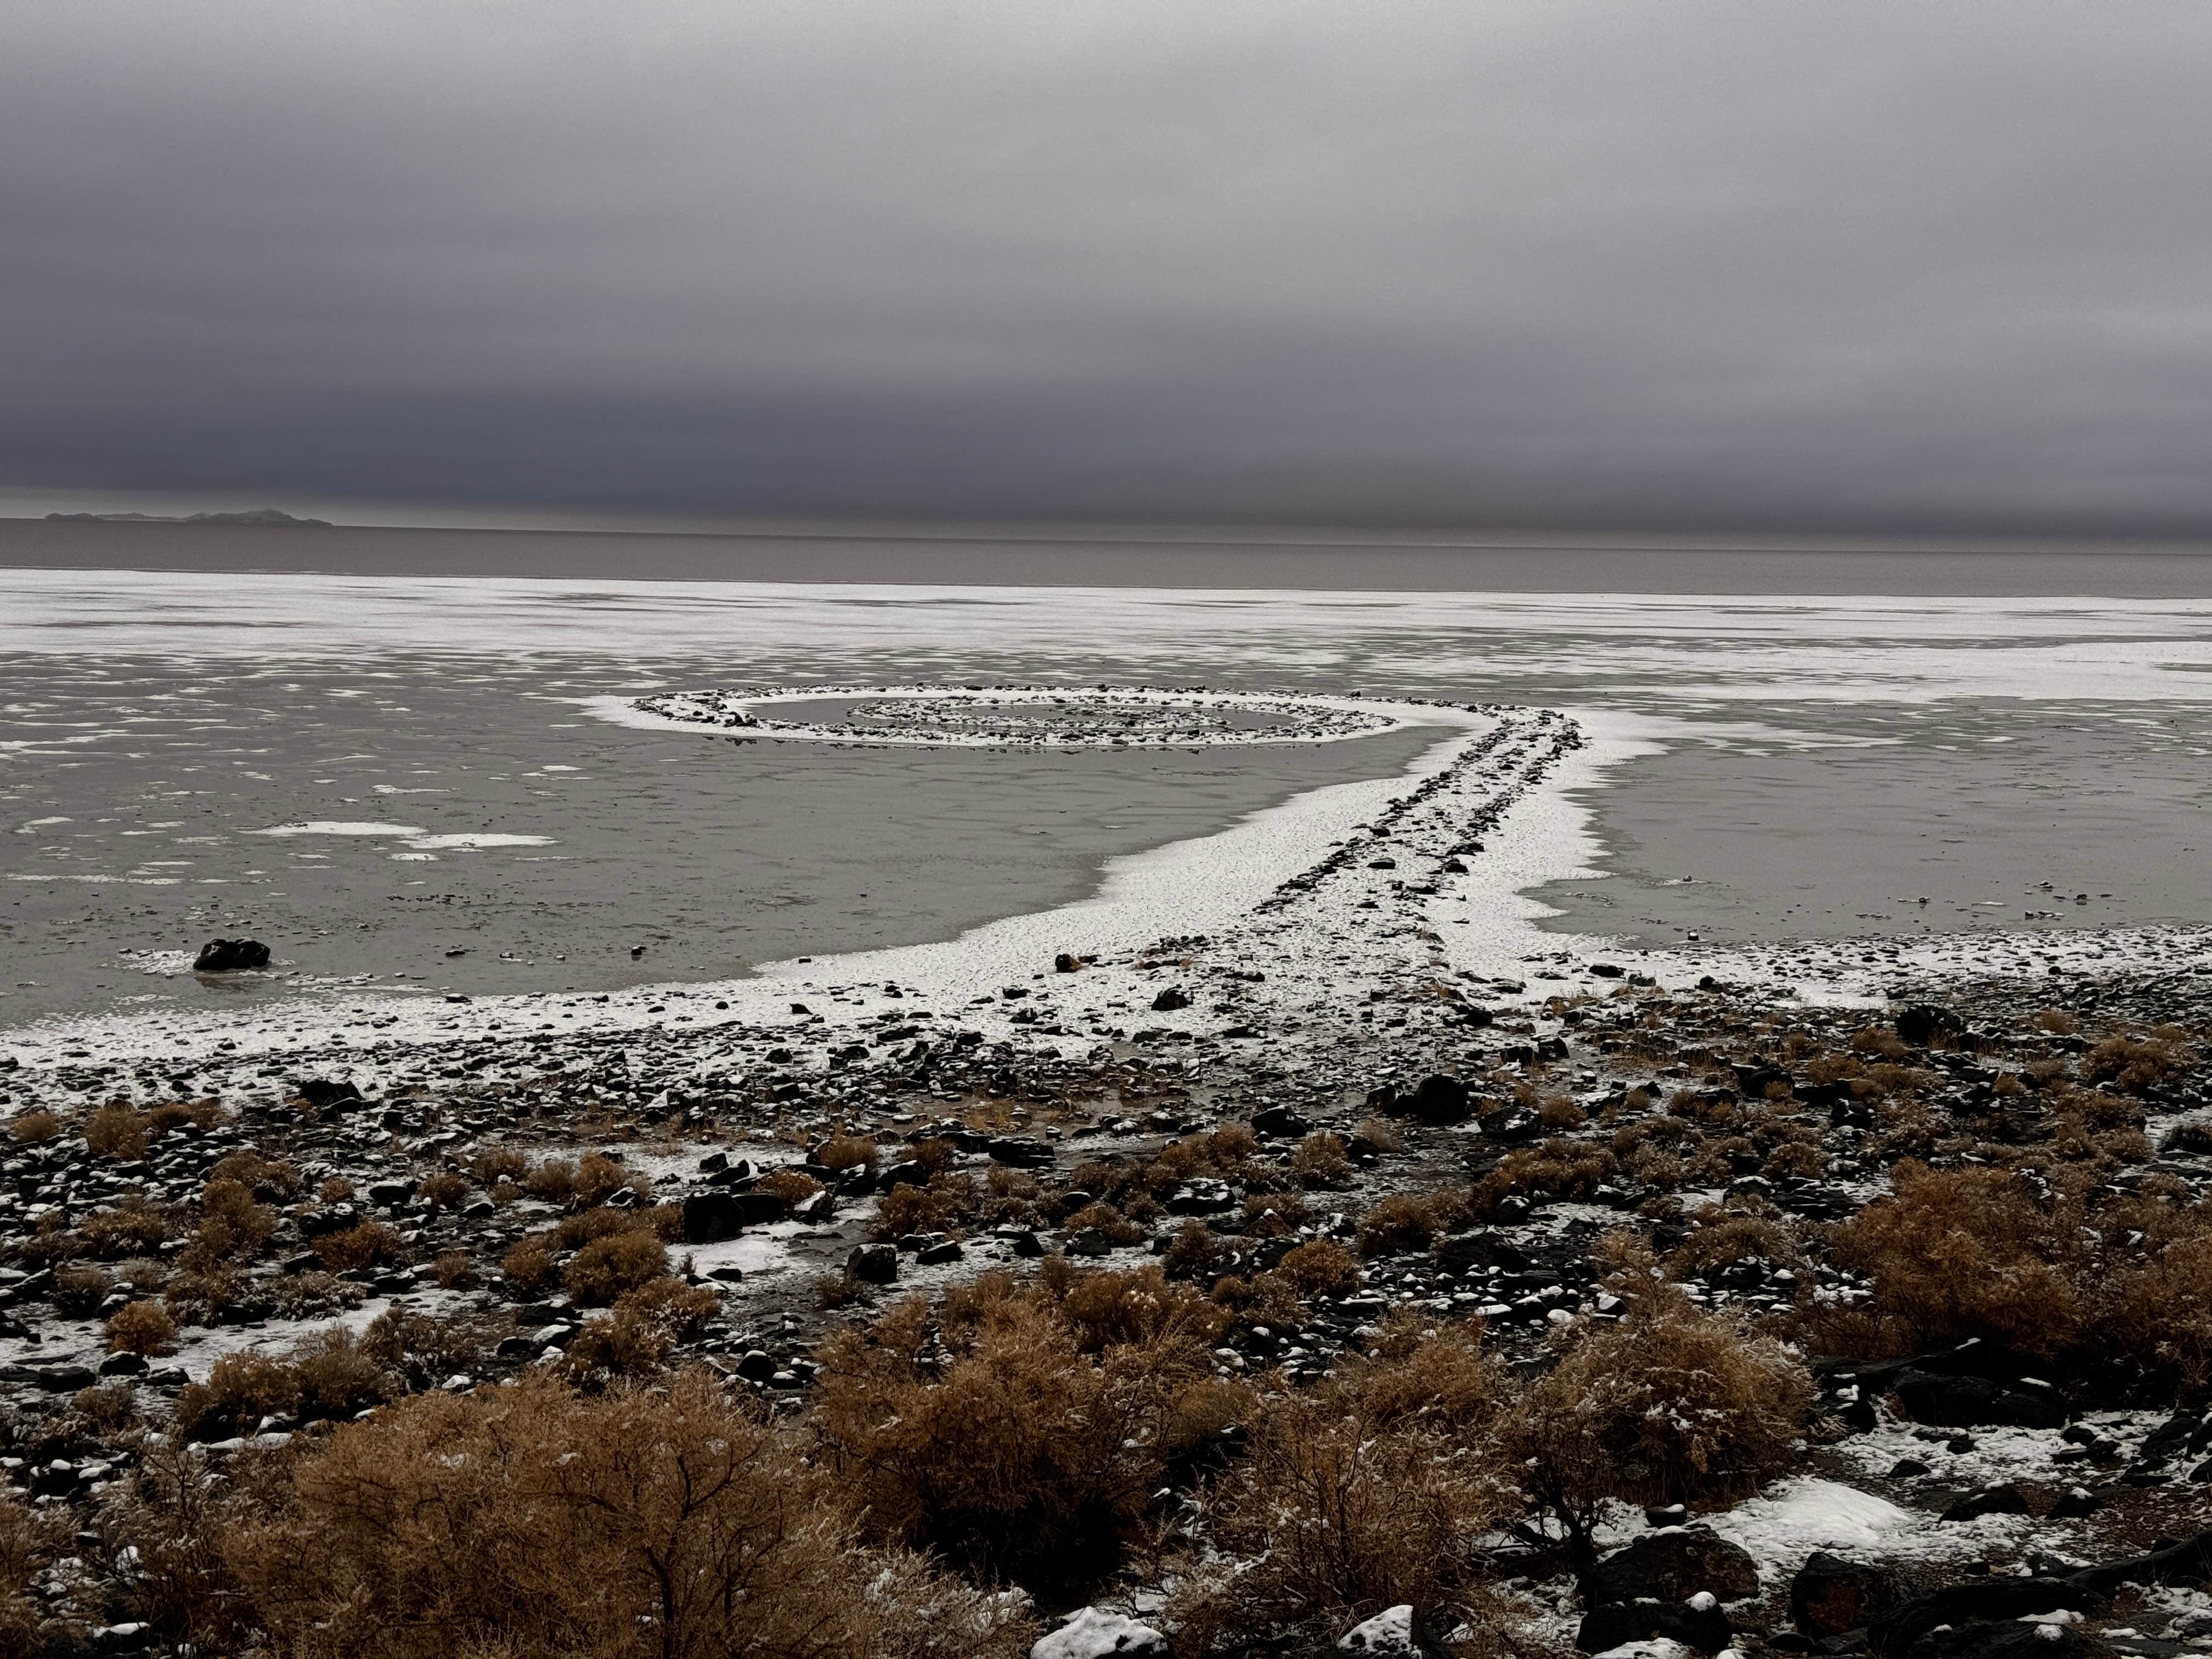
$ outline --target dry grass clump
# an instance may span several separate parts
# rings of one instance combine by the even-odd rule
[[[79,1237],[88,1254],[107,1260],[150,1254],[169,1237],[172,1222],[168,1210],[142,1197],[130,1196],[119,1200],[112,1208],[97,1212],[85,1219],[78,1228]]]
[[[1038,1632],[1012,1607],[901,1552],[865,1548],[820,1474],[804,1463],[793,1440],[699,1376],[687,1374],[660,1391],[617,1388],[592,1399],[545,1378],[467,1396],[425,1395],[344,1430],[280,1480],[230,1505],[218,1559],[238,1601],[226,1625],[184,1632],[205,1651],[235,1651],[234,1633],[257,1625],[275,1652],[412,1659],[538,1654],[643,1659],[742,1652],[787,1659],[913,1658],[945,1654],[1018,1659]]]
[[[68,1536],[64,1516],[33,1511],[10,1491],[0,1488],[0,1653],[27,1655],[39,1651],[39,1627],[45,1612],[30,1593],[34,1581],[64,1553]]]
[[[1209,1279],[1228,1257],[1228,1247],[1203,1221],[1194,1218],[1184,1221],[1172,1237],[1159,1262],[1165,1273],[1173,1279]]]
[[[532,1196],[550,1203],[565,1204],[574,1195],[578,1169],[574,1159],[549,1158],[531,1168],[521,1184]]]
[[[1004,1275],[988,1276],[948,1302],[941,1319],[923,1297],[901,1303],[868,1329],[840,1332],[817,1352],[822,1368],[812,1419],[823,1465],[846,1486],[874,1539],[930,1550],[983,1579],[1008,1578],[1031,1587],[1079,1588],[1109,1570],[1163,1476],[1177,1402],[1212,1380],[1206,1349],[1215,1311],[1192,1293],[1170,1285],[1157,1268],[1130,1275],[1103,1273],[1074,1278],[1059,1299],[1048,1285],[1019,1292]]]
[[[720,1297],[705,1285],[694,1285],[674,1275],[666,1275],[624,1293],[615,1305],[617,1312],[626,1310],[655,1320],[679,1339],[695,1336],[720,1312]]]
[[[325,1267],[335,1273],[398,1261],[404,1251],[399,1235],[384,1223],[368,1220],[349,1228],[322,1234],[313,1242],[312,1250]]]
[[[468,1175],[477,1185],[488,1190],[496,1188],[502,1181],[520,1185],[528,1175],[528,1158],[520,1151],[513,1147],[496,1146],[481,1149],[473,1155],[468,1164]]]
[[[1899,1353],[1978,1336],[2041,1357],[2059,1353],[2078,1341],[2088,1311],[2076,1281],[2081,1241],[2078,1220],[2046,1209],[2014,1171],[1981,1167],[1936,1171],[1908,1159],[1891,1170],[1892,1192],[1831,1231],[1830,1253],[1838,1264],[1873,1279],[1872,1328],[1858,1334],[1852,1346]]]
[[[1095,1231],[1113,1245],[1124,1246],[1137,1244],[1147,1236],[1146,1231],[1112,1205],[1098,1200],[1083,1207],[1066,1218],[1064,1224],[1071,1234]]]
[[[1666,1504],[1747,1492],[1790,1462],[1814,1392],[1806,1369],[1778,1341],[1757,1335],[1732,1316],[1699,1312],[1671,1287],[1651,1281],[1641,1270],[1613,1281],[1634,1293],[1628,1315],[1616,1324],[1587,1324],[1571,1334],[1557,1366],[1530,1387],[1512,1410],[1502,1437],[1519,1466],[1517,1476],[1533,1513],[1516,1528],[1534,1541],[1562,1544],[1579,1570],[1595,1564],[1595,1528],[1607,1501]]]
[[[1291,1235],[1310,1220],[1311,1212],[1303,1194],[1294,1192],[1254,1194],[1244,1199],[1242,1207],[1245,1237],[1260,1240]]]
[[[2146,1376],[2170,1382],[2182,1398],[2201,1397],[2212,1384],[2212,1204],[2192,1206],[2191,1230],[2166,1240],[2152,1240],[2147,1262],[2109,1281],[2100,1322],[2100,1332],[2115,1352]]]
[[[64,1121],[56,1113],[42,1109],[35,1109],[18,1115],[9,1123],[9,1132],[14,1139],[21,1144],[35,1144],[52,1139],[63,1130]]]
[[[1360,1276],[1357,1256],[1333,1240],[1317,1238],[1292,1248],[1283,1255],[1273,1271],[1302,1297],[1320,1297],[1334,1298],[1350,1295],[1358,1288]]]
[[[241,1350],[218,1358],[205,1382],[187,1384],[177,1395],[176,1417],[179,1433],[189,1441],[212,1441],[254,1433],[265,1419],[299,1416],[301,1420],[349,1418],[391,1397],[393,1383],[365,1343],[358,1343],[340,1327],[312,1335],[283,1358]]]
[[[2099,1043],[2081,1057],[2080,1069],[2082,1079],[2088,1083],[2111,1082],[2127,1093],[2142,1096],[2190,1069],[2193,1058],[2185,1030],[2162,1026],[2142,1039],[2117,1036]]]
[[[107,1273],[97,1268],[85,1266],[66,1266],[55,1270],[53,1299],[58,1310],[72,1316],[83,1317],[93,1314],[113,1286]]]
[[[1474,1186],[1472,1202],[1476,1215],[1486,1218],[1494,1213],[1498,1204],[1509,1196],[1534,1194],[1561,1200],[1585,1200],[1617,1171],[1615,1157],[1604,1147],[1555,1139],[1538,1147],[1522,1148],[1510,1152]]]
[[[533,1293],[544,1290],[555,1281],[557,1271],[555,1255],[549,1241],[542,1237],[530,1237],[518,1242],[501,1258],[501,1271],[507,1281],[518,1290]]]
[[[630,1177],[619,1162],[602,1153],[587,1154],[576,1164],[572,1200],[586,1208],[605,1205],[612,1195],[628,1184]]]
[[[301,1187],[301,1178],[296,1168],[288,1161],[270,1158],[252,1149],[240,1149],[227,1155],[210,1168],[209,1180],[234,1182],[247,1188],[251,1195],[259,1201],[288,1201],[297,1195]]]
[[[763,1175],[755,1184],[755,1190],[767,1193],[779,1199],[787,1210],[795,1209],[822,1192],[821,1183],[797,1169],[781,1169]]]
[[[113,1103],[94,1110],[85,1121],[84,1133],[88,1146],[96,1155],[131,1162],[143,1157],[149,1143],[150,1124],[147,1116],[125,1103]]]
[[[471,1189],[468,1179],[458,1171],[442,1170],[426,1178],[418,1187],[418,1195],[439,1208],[456,1208],[467,1198]]]
[[[179,1263],[190,1271],[236,1259],[257,1256],[275,1231],[276,1218],[269,1209],[254,1200],[249,1187],[237,1180],[218,1176],[207,1181],[202,1194],[202,1218]]]
[[[1675,1279],[1689,1278],[1743,1261],[1760,1261],[1780,1266],[1802,1264],[1802,1251],[1790,1230],[1786,1217],[1769,1205],[1735,1198],[1723,1204],[1705,1204],[1691,1212],[1692,1232],[1667,1259],[1667,1270]]]
[[[650,1232],[631,1230],[611,1233],[586,1243],[571,1259],[562,1273],[562,1285],[574,1300],[584,1306],[603,1306],[665,1274],[668,1258],[665,1245]]]
[[[1322,1130],[1306,1135],[1294,1150],[1290,1161],[1291,1172],[1301,1185],[1311,1188],[1333,1187],[1350,1181],[1352,1172],[1346,1142],[1339,1136]]]
[[[816,1149],[815,1160],[826,1170],[840,1172],[856,1168],[876,1169],[879,1154],[876,1143],[869,1138],[848,1135],[836,1135],[826,1139]]]
[[[1466,1219],[1467,1204],[1456,1192],[1439,1190],[1425,1193],[1399,1193],[1385,1197],[1368,1212],[1358,1224],[1358,1246],[1361,1256],[1370,1257],[1426,1250],[1439,1233]]]
[[[634,1309],[617,1307],[608,1314],[589,1318],[579,1328],[562,1355],[556,1373],[578,1385],[596,1391],[618,1381],[643,1381],[661,1374],[674,1342],[670,1331],[658,1321]]]
[[[471,1288],[478,1282],[472,1260],[465,1250],[453,1249],[441,1252],[433,1261],[433,1270],[435,1281],[441,1288],[449,1290]]]
[[[172,1352],[175,1345],[178,1328],[173,1316],[157,1301],[140,1300],[130,1304],[109,1317],[104,1329],[110,1350],[151,1356]]]
[[[951,1231],[975,1201],[974,1180],[963,1172],[931,1175],[927,1185],[902,1184],[883,1195],[870,1232],[877,1239],[893,1239],[913,1233]]]
[[[1322,1644],[1349,1623],[1401,1602],[1428,1609],[1447,1601],[1479,1602],[1480,1538],[1513,1514],[1517,1504],[1488,1437],[1509,1395],[1501,1376],[1479,1353],[1480,1328],[1429,1330],[1398,1319],[1386,1331],[1374,1356],[1317,1388],[1273,1400],[1252,1415],[1249,1455],[1221,1477],[1202,1504],[1203,1530],[1214,1547],[1246,1560],[1238,1571],[1194,1573],[1173,1606],[1178,1651],[1205,1654],[1248,1640],[1256,1630]]]

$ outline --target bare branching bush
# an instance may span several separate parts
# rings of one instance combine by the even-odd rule
[[[689,1374],[651,1393],[617,1388],[592,1399],[544,1378],[469,1395],[422,1395],[343,1431],[262,1493],[266,1507],[234,1511],[222,1563],[274,1651],[392,1659],[532,1654],[631,1659],[696,1659],[737,1651],[791,1659],[839,1659],[858,1652],[906,1659],[941,1652],[1018,1659],[1037,1632],[1008,1607],[899,1552],[868,1549],[793,1443],[702,1376]]]

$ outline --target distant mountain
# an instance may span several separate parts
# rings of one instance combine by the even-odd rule
[[[332,527],[331,521],[295,516],[276,509],[267,507],[234,512],[199,513],[183,516],[155,515],[140,513],[51,513],[45,516],[49,522],[184,524],[231,526]]]

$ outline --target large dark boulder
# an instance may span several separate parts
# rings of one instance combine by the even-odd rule
[[[1954,1011],[1936,1005],[1913,1005],[1900,1012],[1894,1023],[1899,1037],[1911,1046],[1925,1048],[1938,1038],[1960,1036],[1967,1030],[1964,1019]]]
[[[1631,1601],[1604,1601],[1590,1606],[1578,1629],[1575,1645],[1585,1653],[1597,1654],[1626,1644],[1661,1636],[1703,1652],[1717,1653],[1729,1645],[1734,1628],[1726,1613],[1716,1603],[1703,1607],[1644,1600]]]
[[[1832,1637],[1867,1627],[1892,1613],[1897,1603],[1897,1585],[1893,1576],[1884,1567],[1854,1561],[1825,1552],[1811,1555],[1792,1581],[1790,1599],[1791,1618],[1800,1633],[1814,1638]]]
[[[885,1285],[893,1282],[898,1275],[897,1249],[890,1244],[865,1244],[855,1247],[848,1255],[847,1267],[848,1276],[858,1282]]]
[[[1601,1560],[1589,1574],[1584,1590],[1592,1601],[1630,1602],[1646,1598],[1670,1603],[1684,1602],[1703,1591],[1722,1601],[1735,1601],[1759,1593],[1756,1562],[1747,1551],[1701,1527],[1673,1528],[1649,1534]]]
[[[271,958],[270,948],[258,940],[243,939],[234,939],[217,938],[203,945],[193,963],[194,971],[216,973],[262,969],[268,966]]]
[[[783,1200],[770,1193],[712,1191],[690,1194],[684,1200],[682,1221],[684,1243],[696,1245],[720,1242],[736,1237],[744,1227],[781,1219],[787,1208]]]
[[[2035,1626],[2014,1623],[2026,1615],[2050,1613],[2064,1607],[2084,1612],[2099,1611],[2109,1598],[2073,1577],[2001,1577],[1973,1580],[1953,1585],[1908,1602],[1886,1620],[1879,1620],[1869,1628],[1870,1646],[1880,1655],[1902,1656],[1941,1626],[1964,1626],[1984,1621],[2007,1623],[2033,1636]]]
[[[2063,1401],[2054,1389],[2031,1386],[2014,1386],[1981,1376],[1942,1374],[1906,1367],[1889,1380],[1889,1387],[1912,1420],[1934,1425],[1957,1427],[2004,1425],[2042,1429],[2063,1428],[2069,1417]]]
[[[2087,1659],[2112,1654],[2113,1650],[2103,1641],[2085,1635],[2071,1625],[2042,1626],[2033,1623],[2001,1620],[1950,1626],[1928,1632],[1905,1650],[1910,1659]]]

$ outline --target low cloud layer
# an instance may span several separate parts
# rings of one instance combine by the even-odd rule
[[[1620,4],[866,4],[118,5],[17,7],[0,62],[0,483],[282,491],[701,511],[1788,530],[2212,533],[2212,188],[2205,183],[2212,13],[2200,6]]]

